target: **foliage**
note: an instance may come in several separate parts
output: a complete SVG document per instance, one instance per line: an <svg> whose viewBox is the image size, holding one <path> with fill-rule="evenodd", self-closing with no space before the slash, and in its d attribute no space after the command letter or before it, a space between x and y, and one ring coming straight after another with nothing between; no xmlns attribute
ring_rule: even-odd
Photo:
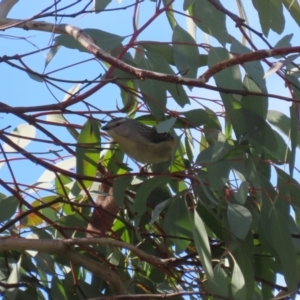
<svg viewBox="0 0 300 300"><path fill-rule="evenodd" d="M148 295L149 299L165 295L173 299L230 299L279 299L295 298L299 294L300 272L299 175L295 165L300 144L298 102L300 97L297 59L300 48L291 46L292 34L284 35L288 22L300 23L300 6L296 0L254 0L247 5L259 19L260 24L250 22L241 0L232 11L227 9L228 1L209 0L161 1L73 1L43 2L41 12L19 20L5 18L12 8L18 10L22 3L14 0L2 0L0 7L1 30L6 30L1 39L9 38L8 34L18 35L20 44L12 50L2 42L1 61L14 88L3 85L0 110L6 123L9 115L17 118L17 128L11 132L9 126L1 129L1 172L0 219L1 223L0 260L1 293L8 299L85 299L99 297L112 300L115 294L122 299ZM114 143L110 143L101 128L102 123L116 116L128 116L150 126L157 126L159 132L170 131L176 140L176 151L168 171L162 166L146 166L144 172L139 172L138 164L125 156ZM275 99L289 106L289 116L280 110L269 109L269 101ZM279 94L273 80L276 76L286 88L287 97ZM23 103L16 103L10 98L22 89ZM116 29L98 22L108 16ZM115 34L126 25L131 34ZM271 33L279 36L277 43L267 39ZM22 39L35 46L33 50L22 44ZM123 105L113 103L118 92ZM286 284L277 281L277 275L283 275ZM34 39L29 35L34 29L36 35ZM80 27L84 19L88 25ZM47 58L40 60L41 52Z"/></svg>

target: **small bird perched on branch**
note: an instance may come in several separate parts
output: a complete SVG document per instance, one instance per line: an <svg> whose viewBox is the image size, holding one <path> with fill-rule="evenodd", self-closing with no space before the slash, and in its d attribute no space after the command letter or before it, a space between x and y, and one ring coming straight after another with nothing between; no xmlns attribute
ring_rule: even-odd
<svg viewBox="0 0 300 300"><path fill-rule="evenodd" d="M156 128L147 126L135 120L127 118L117 118L108 122L102 129L107 132L112 139L119 144L120 149L124 151L130 157L140 162L148 164L154 164L171 161L175 145L175 141L173 137L170 133L158 133Z"/></svg>

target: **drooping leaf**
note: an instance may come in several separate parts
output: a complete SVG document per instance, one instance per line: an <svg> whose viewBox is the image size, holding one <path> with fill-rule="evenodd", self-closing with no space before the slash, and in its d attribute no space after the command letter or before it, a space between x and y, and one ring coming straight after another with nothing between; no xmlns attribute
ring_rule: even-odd
<svg viewBox="0 0 300 300"><path fill-rule="evenodd" d="M264 78L265 78L277 72L282 69L286 66L290 64L292 62L299 57L299 54L294 54L290 55L283 60L281 60L273 64L267 72L265 73Z"/></svg>
<svg viewBox="0 0 300 300"><path fill-rule="evenodd" d="M93 7L97 14L99 13L106 8L106 6L112 1L110 0L93 0L93 6L95 7Z"/></svg>
<svg viewBox="0 0 300 300"><path fill-rule="evenodd" d="M231 280L231 289L233 297L235 300L247 299L246 287L245 282L244 274L243 274L241 269L237 262L234 259L233 261L233 268Z"/></svg>
<svg viewBox="0 0 300 300"><path fill-rule="evenodd" d="M266 86L266 82L263 78L264 74L264 70L260 61L256 60L257 61L254 61L243 63L243 67L244 67L247 73L251 78L254 82L255 81L258 86L262 91L266 91L267 90ZM233 38L231 45L231 51L234 53L242 54L251 53L252 51L241 43L236 39ZM253 90L248 88L249 91Z"/></svg>
<svg viewBox="0 0 300 300"><path fill-rule="evenodd" d="M234 250L233 254L234 254L236 265L237 263L240 269L240 270L243 275L245 284L242 288L243 291L245 291L246 295L245 299L252 299L253 297L254 290L255 284L254 277L254 273L252 265L252 254L250 250L250 258L247 254L247 250L245 245L243 243L243 245ZM242 298L238 298L236 299L240 299ZM251 239L250 242L252 243ZM248 245L247 246L249 249Z"/></svg>
<svg viewBox="0 0 300 300"><path fill-rule="evenodd" d="M234 194L235 198L239 204L244 205L246 201L248 193L249 185L250 184L246 181L242 181L239 187L237 192Z"/></svg>
<svg viewBox="0 0 300 300"><path fill-rule="evenodd" d="M25 148L31 141L31 139L35 137L36 133L36 129L34 126L24 123L26 124L21 124L16 127L11 133L16 136L8 136L9 139L15 144L22 148ZM3 143L3 150L6 152L14 152L18 151L16 150L11 146L5 143L4 145Z"/></svg>
<svg viewBox="0 0 300 300"><path fill-rule="evenodd" d="M281 132L287 136L288 137L290 137L290 126L291 122L290 118L283 113L278 111L270 110L269 109L267 116L267 120L273 125ZM300 136L298 132L297 141L297 146L299 149L300 145Z"/></svg>
<svg viewBox="0 0 300 300"><path fill-rule="evenodd" d="M15 197L14 196L10 196L0 200L0 222L3 222L8 220L14 215L19 204L19 200Z"/></svg>
<svg viewBox="0 0 300 300"><path fill-rule="evenodd" d="M225 157L225 156L232 148L229 144L219 141L207 148L202 151L201 151L196 160L196 163L199 164L209 163L218 161Z"/></svg>
<svg viewBox="0 0 300 300"><path fill-rule="evenodd" d="M85 176L95 176L97 169L99 160L100 148L100 136L99 125L97 121L91 120L87 120L82 129L79 136L77 145L76 150L76 162L77 174ZM83 182L87 188L92 184L92 181L83 180Z"/></svg>
<svg viewBox="0 0 300 300"><path fill-rule="evenodd" d="M208 282L210 292L221 296L228 297L229 286L228 283L228 276L221 266L221 263L218 263L215 267L213 271L214 271L214 280Z"/></svg>
<svg viewBox="0 0 300 300"><path fill-rule="evenodd" d="M285 19L283 13L283 9L282 2L277 0L275 1L266 1L252 0L252 2L258 13L260 22L263 32L265 36L268 36L269 30L271 29L279 34L281 34L284 29L285 23Z"/></svg>
<svg viewBox="0 0 300 300"><path fill-rule="evenodd" d="M168 8L165 12L168 20L171 27L172 28L174 28L176 25L176 21L173 10L173 5L172 3L170 4L171 1L169 0L164 0L162 1L164 5L164 6L168 6Z"/></svg>
<svg viewBox="0 0 300 300"><path fill-rule="evenodd" d="M299 16L300 10L300 6L298 2L297 1L283 0L282 2L286 9L292 17L296 23L300 26L300 14Z"/></svg>
<svg viewBox="0 0 300 300"><path fill-rule="evenodd" d="M236 237L240 239L244 239L249 231L251 226L252 221L252 217L250 211L245 207L241 205L235 204L229 204L228 207L227 212L227 216L230 226L232 232Z"/></svg>
<svg viewBox="0 0 300 300"><path fill-rule="evenodd" d="M229 179L230 166L229 165L228 161L218 161L210 165L209 163L207 166L207 173L210 186L211 190L219 190L217 189L223 190L225 186Z"/></svg>
<svg viewBox="0 0 300 300"><path fill-rule="evenodd" d="M60 46L56 44L54 44L49 51L46 56L45 65L45 69L52 60L59 50L61 46Z"/></svg>
<svg viewBox="0 0 300 300"><path fill-rule="evenodd" d="M177 103L182 107L186 106L185 105L190 103L190 102L187 95L185 90L181 85L165 82L164 81L164 86L172 96ZM160 55L156 53L151 51L147 51L147 56L152 65L153 69L159 72L168 74L175 75L174 71L173 70L168 64Z"/></svg>
<svg viewBox="0 0 300 300"><path fill-rule="evenodd" d="M117 178L116 178L113 183L113 196L118 206L123 207L125 192L126 189L130 183L132 179L132 177L130 176L121 176Z"/></svg>
<svg viewBox="0 0 300 300"><path fill-rule="evenodd" d="M203 0L196 0L192 6L190 6L189 11L195 22L198 27L206 33L211 35L217 39L222 45L225 45L227 41L228 35L226 27L226 19L225 15L214 7L210 2ZM215 1L220 5L221 5L219 1Z"/></svg>
<svg viewBox="0 0 300 300"><path fill-rule="evenodd" d="M219 87L223 87L242 90L243 86L241 80L241 75L240 70L238 66L231 66L233 67L228 67L219 72L217 72L214 76L216 82ZM208 66L211 67L221 62L230 58L228 51L226 49L218 47L212 47L209 52L208 59ZM240 99L240 96L233 96L237 98L235 99Z"/></svg>
<svg viewBox="0 0 300 300"><path fill-rule="evenodd" d="M158 120L164 120L165 118L164 112L166 105L167 101L166 92L166 88L162 82L151 80L146 80L148 81L143 81L139 83L140 88L145 102L149 107L152 113L157 119ZM142 59L140 63L139 62L139 67L150 70L154 69L150 62L146 59Z"/></svg>
<svg viewBox="0 0 300 300"><path fill-rule="evenodd" d="M190 162L192 162L194 159L194 144L192 135L189 129L186 129L185 138L185 144L186 154Z"/></svg>
<svg viewBox="0 0 300 300"><path fill-rule="evenodd" d="M162 57L167 63L174 66L175 65L173 53L173 47L170 45L163 43L159 43L156 41L141 41L139 44L143 46L145 49L151 53L155 53Z"/></svg>
<svg viewBox="0 0 300 300"><path fill-rule="evenodd" d="M83 31L91 37L95 43L105 51L109 51L115 48L120 47L124 37L119 36L114 34L97 29L92 28L88 28L83 30ZM72 36L64 34L65 35L60 35L56 37L54 39L57 44L71 49L76 49L82 52L89 52L88 49L84 48L80 43L75 40Z"/></svg>
<svg viewBox="0 0 300 300"><path fill-rule="evenodd" d="M175 253L179 254L186 250L186 249L191 242L193 237L191 229L192 227L191 218L186 208L186 205L181 197L176 197L167 210L166 214L164 218L163 226L166 233L168 235L171 237L170 240L175 247Z"/></svg>
<svg viewBox="0 0 300 300"><path fill-rule="evenodd" d="M263 119L265 119L267 114L268 106L268 98L264 96L245 96L241 98L241 103L243 110L250 111L255 113L261 117ZM248 76L245 76L243 84L244 84L248 91L255 93L265 93L263 92L267 90L266 89L263 85L265 84L264 80L258 83L264 87L260 88L253 79Z"/></svg>
<svg viewBox="0 0 300 300"><path fill-rule="evenodd" d="M134 92L136 88L134 82L130 80L123 83L123 84L125 88L122 88L121 91L121 96L124 107L120 109L119 110L126 113L130 116L133 112L134 113L137 107L138 103L137 98Z"/></svg>
<svg viewBox="0 0 300 300"><path fill-rule="evenodd" d="M290 173L292 177L295 164L296 156L296 150L298 139L298 119L296 109L298 112L299 108L298 106L295 102L295 104L290 106L290 121L291 119L290 127L290 131L291 149L291 153L289 163Z"/></svg>
<svg viewBox="0 0 300 300"><path fill-rule="evenodd" d="M159 123L156 127L158 133L163 133L169 131L174 125L177 119L178 118L171 118L169 119Z"/></svg>
<svg viewBox="0 0 300 300"><path fill-rule="evenodd" d="M200 109L196 109L188 111L187 111L182 114L184 115L191 126L195 126L195 127L203 125L209 122L210 118L208 117L210 117L206 110Z"/></svg>
<svg viewBox="0 0 300 300"><path fill-rule="evenodd" d="M199 57L198 47L195 41L190 34L178 25L174 27L172 39L174 55L174 60L179 73L183 74L183 76L192 78L196 78L197 74L198 64L198 55Z"/></svg>
<svg viewBox="0 0 300 300"><path fill-rule="evenodd" d="M51 290L50 292L51 296L55 299L64 300L68 300L67 295L66 293L64 284L56 277L58 276L53 276L51 284Z"/></svg>
<svg viewBox="0 0 300 300"><path fill-rule="evenodd" d="M184 10L188 10L188 8L197 0L184 0L183 9Z"/></svg>
<svg viewBox="0 0 300 300"><path fill-rule="evenodd" d="M298 282L298 274L296 253L295 248L292 241L289 228L285 218L282 216L281 212L277 210L273 210L270 217L271 225L271 237L273 244L275 250L280 259L280 263L288 288L289 292L293 292L296 290Z"/></svg>
<svg viewBox="0 0 300 300"><path fill-rule="evenodd" d="M214 276L214 274L211 263L211 255L210 248L208 240L208 238L205 226L202 220L199 216L196 210L191 213L193 228L193 236L195 243L196 248L207 275L210 279L211 280L213 280Z"/></svg>
<svg viewBox="0 0 300 300"><path fill-rule="evenodd" d="M292 46L291 43L291 41L294 35L293 33L289 34L288 34L284 36L274 45L274 49L287 48Z"/></svg>
<svg viewBox="0 0 300 300"><path fill-rule="evenodd" d="M170 181L171 178L166 176L160 176L149 179L142 184L137 191L135 199L133 206L133 209L136 214L136 220L138 221L146 209L146 204L147 198L149 195L156 187L165 185L166 183Z"/></svg>

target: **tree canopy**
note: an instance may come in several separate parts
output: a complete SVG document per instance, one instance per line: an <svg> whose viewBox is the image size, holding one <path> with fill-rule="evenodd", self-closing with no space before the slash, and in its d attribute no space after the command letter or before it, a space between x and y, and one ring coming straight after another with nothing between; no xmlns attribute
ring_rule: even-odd
<svg viewBox="0 0 300 300"><path fill-rule="evenodd" d="M159 298L182 299L295 299L300 293L300 191L298 161L300 143L299 126L299 107L300 91L298 58L300 46L294 45L293 32L300 24L300 6L298 1L286 0L221 1L217 0L53 1L30 1L2 0L0 4L1 47L0 52L1 71L0 194L0 293L6 299L154 299ZM158 132L171 132L176 144L171 163L143 166L123 153L100 127L115 117L127 117L156 128Z"/></svg>

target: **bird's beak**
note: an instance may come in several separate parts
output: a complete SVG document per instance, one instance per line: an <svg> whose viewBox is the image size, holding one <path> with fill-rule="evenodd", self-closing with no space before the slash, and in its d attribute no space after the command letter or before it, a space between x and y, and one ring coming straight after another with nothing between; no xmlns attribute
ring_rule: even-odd
<svg viewBox="0 0 300 300"><path fill-rule="evenodd" d="M106 126L102 126L101 129L105 131L109 130L107 129L109 128L105 125Z"/></svg>

